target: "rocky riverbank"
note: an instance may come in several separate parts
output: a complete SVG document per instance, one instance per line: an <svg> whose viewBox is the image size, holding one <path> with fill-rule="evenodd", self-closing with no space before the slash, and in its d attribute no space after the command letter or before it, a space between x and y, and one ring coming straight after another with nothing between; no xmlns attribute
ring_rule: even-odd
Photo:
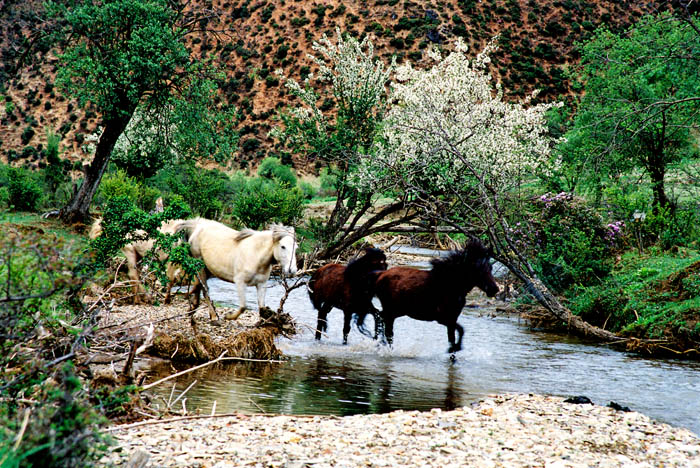
<svg viewBox="0 0 700 468"><path fill-rule="evenodd" d="M200 416L114 427L110 430L117 443L102 461L120 466L255 467L522 467L700 467L700 439L692 432L657 422L641 414L588 404L565 403L562 398L536 395L500 395L489 397L477 405L450 411L433 410L429 412L401 411L385 414L340 417L324 416L245 415Z"/></svg>

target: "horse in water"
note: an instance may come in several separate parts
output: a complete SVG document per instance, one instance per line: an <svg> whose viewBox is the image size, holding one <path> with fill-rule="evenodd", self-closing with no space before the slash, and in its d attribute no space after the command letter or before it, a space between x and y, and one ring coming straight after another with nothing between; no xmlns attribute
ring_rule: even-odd
<svg viewBox="0 0 700 468"><path fill-rule="evenodd" d="M266 283L268 280L274 263L280 263L283 274L294 275L297 271L296 251L298 246L296 241L294 228L273 224L268 230L258 231L247 229L237 231L216 221L200 218L184 221L177 230L187 232L192 256L203 260L205 268L200 280L205 282L208 276L214 276L237 285L239 301L238 311L226 315L227 319L235 320L246 308L246 286L254 285L257 289L258 309L265 308ZM199 305L199 294L203 284L197 281L193 291L195 308ZM210 309L210 319L217 320L214 311Z"/></svg>
<svg viewBox="0 0 700 468"><path fill-rule="evenodd" d="M138 262L154 247L155 239L148 238L131 242L123 246L121 250L126 258L128 271L128 276L133 284L133 304L139 304L145 302L142 298L145 294L145 290L139 276ZM172 287L181 275L182 271L178 265L169 262L166 266L166 273L168 280L164 302L167 304L170 303ZM174 234L180 224L184 222L183 220L171 220L162 222L159 231L164 234ZM93 240L97 238L102 232L102 218L97 218L93 223L88 234L89 238ZM160 261L165 261L168 257L167 253L158 250L158 257ZM142 230L136 230L134 234L140 237L146 236L146 232Z"/></svg>
<svg viewBox="0 0 700 468"><path fill-rule="evenodd" d="M380 249L372 248L366 248L362 256L352 260L345 266L336 263L324 265L313 274L308 284L309 296L314 307L319 312L315 337L319 341L322 334L327 328L327 315L334 306L344 312L343 338L343 344L347 344L347 339L350 329L352 315L356 314L358 330L366 336L370 336L364 327L364 319L369 312L375 316L375 323L377 323L376 310L372 304L374 276L373 272L384 271L387 267L385 254Z"/></svg>
<svg viewBox="0 0 700 468"><path fill-rule="evenodd" d="M383 322L385 338L391 346L393 339L393 326L395 318L406 315L416 320L435 321L446 326L450 347L448 352L452 353L460 350L464 329L456 322L466 302L466 294L476 286L492 298L498 291L498 287L492 275L492 269L489 260L492 253L479 240L473 240L464 249L450 253L447 257L431 260L432 269L427 271L408 267L394 267L379 274L375 286L375 293L383 306L379 314ZM459 336L455 342L455 330Z"/></svg>

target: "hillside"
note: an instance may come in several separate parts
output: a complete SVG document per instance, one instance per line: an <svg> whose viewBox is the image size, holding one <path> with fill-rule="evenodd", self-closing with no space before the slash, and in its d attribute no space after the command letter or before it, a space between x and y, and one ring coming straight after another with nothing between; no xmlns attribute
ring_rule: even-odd
<svg viewBox="0 0 700 468"><path fill-rule="evenodd" d="M277 111L290 103L284 87L273 72L282 67L286 76L302 79L315 70L307 56L313 42L324 34L333 35L336 28L359 35L372 34L377 54L388 60L395 53L400 60L408 59L419 66L429 64L423 51L433 42L448 49L455 36L462 36L475 54L492 36L499 35L500 49L493 58L492 72L512 99L522 98L536 88L542 90L539 99L547 101L575 93L564 72L565 67L576 62L575 42L586 38L598 25L606 24L612 29L624 28L645 13L661 8L662 2L555 0L468 0L426 1L370 0L355 2L334 0L323 2L280 0L196 0L190 5L197 9L212 9L220 13L218 19L203 26L220 34L204 33L190 38L193 53L202 56L214 54L228 76L220 85L225 99L236 104L240 113L241 146L230 167L252 167L266 155L278 152L268 134ZM76 169L89 157L85 147L99 120L95 112L82 110L58 94L53 85L57 59L49 50L47 34L53 26L43 20L42 1L0 1L0 28L4 31L1 46L0 92L6 101L0 109L0 159L39 168L48 129L62 135L62 156L70 160ZM300 160L293 160L297 170L311 170Z"/></svg>

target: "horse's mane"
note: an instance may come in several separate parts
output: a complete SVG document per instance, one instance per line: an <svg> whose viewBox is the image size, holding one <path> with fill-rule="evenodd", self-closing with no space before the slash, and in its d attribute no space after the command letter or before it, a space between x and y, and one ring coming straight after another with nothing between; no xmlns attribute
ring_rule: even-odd
<svg viewBox="0 0 700 468"><path fill-rule="evenodd" d="M376 266L377 260L386 261L386 256L382 250L375 248L366 248L363 255L353 259L348 263L344 272L344 276L350 281L359 277L363 277L372 271L377 270Z"/></svg>
<svg viewBox="0 0 700 468"><path fill-rule="evenodd" d="M445 257L433 259L431 262L432 268L431 273L433 276L458 278L453 275L472 269L478 262L490 259L490 251L482 242L477 239L471 239L463 249L452 252Z"/></svg>
<svg viewBox="0 0 700 468"><path fill-rule="evenodd" d="M286 236L290 236L294 237L295 233L294 228L286 226L279 224L271 224L268 230L272 231L273 239L274 242L277 242ZM234 238L235 242L239 242L260 232L262 232L246 228L238 231Z"/></svg>

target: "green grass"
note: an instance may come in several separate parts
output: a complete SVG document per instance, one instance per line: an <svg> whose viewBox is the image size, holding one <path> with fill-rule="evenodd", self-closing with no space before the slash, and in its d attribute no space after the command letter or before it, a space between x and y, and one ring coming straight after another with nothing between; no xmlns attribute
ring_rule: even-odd
<svg viewBox="0 0 700 468"><path fill-rule="evenodd" d="M680 249L675 254L653 250L641 255L636 252L625 253L613 272L601 285L587 288L578 288L572 296L570 306L572 311L591 323L625 335L648 339L667 339L683 346L696 346L700 341L700 263L700 251L689 249Z"/></svg>
<svg viewBox="0 0 700 468"><path fill-rule="evenodd" d="M57 219L42 219L40 215L36 213L24 212L14 212L0 211L0 225L12 224L24 227L38 230L39 229L47 233L55 234L56 236L81 243L86 243L87 239L87 235L77 233Z"/></svg>

